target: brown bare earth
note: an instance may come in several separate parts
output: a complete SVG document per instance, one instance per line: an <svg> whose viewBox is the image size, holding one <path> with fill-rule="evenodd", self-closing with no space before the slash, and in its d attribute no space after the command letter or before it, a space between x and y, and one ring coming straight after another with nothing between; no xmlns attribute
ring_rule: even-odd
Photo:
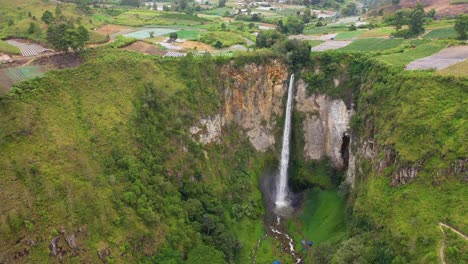
<svg viewBox="0 0 468 264"><path fill-rule="evenodd" d="M97 29L95 32L105 35L109 35L115 33L130 29L130 27L117 25L107 24L109 25L105 25Z"/></svg>
<svg viewBox="0 0 468 264"><path fill-rule="evenodd" d="M124 49L126 50L139 52L151 55L157 55L162 56L166 54L166 51L163 50L157 46L146 42L141 41L137 41L123 48Z"/></svg>
<svg viewBox="0 0 468 264"><path fill-rule="evenodd" d="M175 43L174 45L182 47L185 49L191 50L195 49L199 51L212 51L214 50L213 47L207 44L195 41L186 41L182 43Z"/></svg>
<svg viewBox="0 0 468 264"><path fill-rule="evenodd" d="M436 9L436 16L455 16L459 14L468 14L468 4L461 4L453 5L455 4L450 4L450 0L420 0L424 7L427 12L431 9ZM416 6L417 1L413 0L401 0L399 6L403 8L411 8Z"/></svg>

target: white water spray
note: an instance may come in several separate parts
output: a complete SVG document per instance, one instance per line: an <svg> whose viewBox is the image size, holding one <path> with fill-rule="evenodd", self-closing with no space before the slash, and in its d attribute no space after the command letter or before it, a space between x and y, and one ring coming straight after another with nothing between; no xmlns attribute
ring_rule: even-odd
<svg viewBox="0 0 468 264"><path fill-rule="evenodd" d="M288 92L286 111L285 122L283 134L283 138L281 156L280 166L277 184L276 197L275 203L277 208L284 207L289 205L287 198L288 193L287 182L287 175L288 167L290 152L289 148L291 129L291 116L292 108L293 92L294 78L294 74L291 74Z"/></svg>

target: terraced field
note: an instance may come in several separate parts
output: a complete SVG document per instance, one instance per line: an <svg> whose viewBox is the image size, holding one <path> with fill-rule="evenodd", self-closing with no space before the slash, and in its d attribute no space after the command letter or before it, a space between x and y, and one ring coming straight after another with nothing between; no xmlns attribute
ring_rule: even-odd
<svg viewBox="0 0 468 264"><path fill-rule="evenodd" d="M0 69L0 94L5 94L14 84L19 82L37 77L43 76L45 70L39 66L26 66L24 67L17 67Z"/></svg>
<svg viewBox="0 0 468 264"><path fill-rule="evenodd" d="M6 42L13 46L14 46L20 49L22 56L33 56L38 55L45 51L46 49L38 44L21 42L16 40L7 40Z"/></svg>

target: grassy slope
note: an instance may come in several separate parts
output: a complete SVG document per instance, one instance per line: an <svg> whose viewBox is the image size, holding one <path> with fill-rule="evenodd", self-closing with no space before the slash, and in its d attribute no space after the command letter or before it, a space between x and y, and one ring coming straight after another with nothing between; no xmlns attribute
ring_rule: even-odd
<svg viewBox="0 0 468 264"><path fill-rule="evenodd" d="M390 178L383 176L376 176L376 172L369 169L369 164L360 164L370 172L356 189L357 197L354 210L357 223L366 229L369 224L378 231L381 237L392 245L395 255L400 256L400 260L409 263L436 263L441 237L437 224L440 221L449 223L466 232L468 228L467 213L468 204L465 198L468 186L460 180L461 175L448 177L447 169L466 155L467 142L465 133L466 123L463 117L468 114L464 106L467 96L467 79L444 78L432 76L428 73L402 73L385 80L386 86L374 83L362 92L361 102L379 102L376 106L366 109L361 109L361 113L372 112L374 125L375 138L382 144L393 147L398 155L398 162L402 167L419 162L422 164L417 180L413 183L400 187L390 187ZM392 165L381 172L389 176L397 170L398 165ZM373 132L363 130L366 136Z"/></svg>
<svg viewBox="0 0 468 264"><path fill-rule="evenodd" d="M0 53L4 53L9 54L16 55L20 54L20 49L4 41L0 40Z"/></svg>
<svg viewBox="0 0 468 264"><path fill-rule="evenodd" d="M171 150L183 137L173 142L171 137L180 137L180 130L171 130L184 118L206 114L212 103L200 93L195 96L204 102L201 106L196 100L188 105L183 93L194 90L187 90L185 80L191 78L179 70L178 64L167 61L163 66L135 54L109 51L107 56L98 55L96 59L76 69L49 73L42 79L22 84L23 89L36 89L11 96L0 101L1 121L5 125L0 128L0 151L5 154L0 162L0 176L5 184L0 187L1 208L4 213L0 218L0 249L0 259L14 255L24 245L15 243L19 236L33 237L38 245L30 250L29 257L18 260L38 262L48 259L50 241L61 228L70 233L85 225L89 234L81 248L86 249L74 261L98 262L96 250L109 248L116 259L123 253L127 254L127 261L135 261L145 254L154 254L163 244L184 252L200 239L186 219L185 206L174 184L181 179L169 178L173 183L164 182L160 176L147 177L148 171L159 171L159 165L169 171L179 171L180 175L190 176L202 172L207 181L203 186L213 191L225 208L226 215L218 215L226 229L242 239L242 249L237 262L246 262L250 252L261 233L261 197L257 188L249 189L257 184L256 176L263 163L248 151L238 146L239 139L232 138L236 145L230 148L206 147L206 155L194 153L202 153L198 147L187 153ZM139 114L142 104L151 94L142 95L148 87L154 85L165 106L159 118ZM247 204L257 204L249 211L254 215L241 221L233 220L230 197L241 195ZM153 204L149 205L157 215L144 213L139 206L126 204L125 194L138 187ZM251 190L246 194L232 189L237 180L246 176L228 176L237 173L244 175L247 171L249 184L241 190ZM148 245L135 251L129 246L137 241L147 241ZM196 112L184 117L182 112L189 111L194 106ZM150 166L144 164L149 157L155 159ZM156 223L146 221L155 217L160 220ZM170 101L186 105L176 107ZM113 65L112 73L108 71L109 63ZM179 118L166 118L176 113ZM228 177L232 177L233 183L227 184ZM202 93L213 91L205 87ZM163 158L164 165L160 164L159 158ZM140 166L148 166L141 172ZM136 174L139 180L132 182ZM148 151L154 152L153 156L149 156ZM140 120L136 127L135 118ZM231 193L229 197L220 194ZM73 260L67 255L66 261ZM245 207L242 201L237 204ZM165 129L157 128L161 124ZM140 180L147 186L142 186Z"/></svg>
<svg viewBox="0 0 468 264"><path fill-rule="evenodd" d="M327 54L317 54L312 69L320 66L321 73L309 74L305 76L313 92L318 91L337 97L343 96L349 88L355 93L357 109L351 125L355 132L360 134L359 140L369 138L379 146L374 161L362 160L359 164L360 170L357 174L356 187L349 201L355 206L350 208L350 238L340 243L337 247L322 245L312 258L321 263L437 263L437 256L442 237L438 225L439 221L446 222L466 233L468 228L467 213L468 204L465 198L468 188L461 175L449 176L447 170L457 161L466 157L467 142L465 133L467 112L464 107L467 99L467 78L439 77L427 72L417 73L407 72L378 63L365 60L362 56L338 54L334 51ZM421 167L418 177L414 182L400 187L392 187L390 177L401 168L419 163ZM393 149L398 157L395 162L381 171L381 175L377 175L379 161L386 158L383 146ZM333 77L349 80L345 85L334 88Z"/></svg>
<svg viewBox="0 0 468 264"><path fill-rule="evenodd" d="M1 172L2 180L13 183L2 189L2 200L7 201L2 207L8 212L2 220L2 247L20 235L42 234L38 241L38 249L31 252L31 259L41 260L47 257L47 238L60 226L71 232L86 223L93 236L92 241L96 244L104 234L120 239L126 228L121 229L110 225L118 215L112 203L112 189L109 181L111 176L104 173L104 161L114 145L128 149L132 147L129 138L128 124L134 108L132 101L138 89L131 89L137 76L152 76L156 75L155 69L146 64L125 63L121 61L115 61L112 75L105 71L102 64L84 66L74 72L68 71L48 74L41 82L48 83L42 90L31 93L20 100L7 100L1 103L2 118L1 143L0 147L7 158L2 160ZM14 231L7 223L12 216L32 222L34 226L33 230L24 230L23 223ZM134 214L129 211L127 217L135 222L127 228L134 228L142 223L135 218ZM131 79L127 77L125 65L132 65L136 71ZM19 204L34 204L33 208L27 210ZM121 189L118 184L112 188ZM91 255L89 261L96 256ZM17 133L24 130L23 134ZM12 250L16 249L10 245Z"/></svg>
<svg viewBox="0 0 468 264"><path fill-rule="evenodd" d="M437 71L436 75L453 76L464 77L468 71L468 60L465 60L461 62L450 66L441 70Z"/></svg>
<svg viewBox="0 0 468 264"><path fill-rule="evenodd" d="M357 30L355 31L341 32L334 38L337 40L348 40L357 38L360 35L364 33L365 32L361 30Z"/></svg>
<svg viewBox="0 0 468 264"><path fill-rule="evenodd" d="M359 51L363 52L376 51L384 50L394 48L402 44L405 40L403 39L389 39L373 38L370 38L366 39L359 39L355 40L350 44L345 47L340 49L340 50L345 51Z"/></svg>
<svg viewBox="0 0 468 264"><path fill-rule="evenodd" d="M457 33L455 29L452 27L449 27L445 28L438 28L433 30L424 36L424 38L429 38L444 39L455 38L457 37Z"/></svg>
<svg viewBox="0 0 468 264"><path fill-rule="evenodd" d="M223 47L228 47L237 44L245 44L245 39L240 35L234 32L229 32L217 31L215 32L207 32L201 35L200 40L202 42L208 44L213 45L218 41L222 42Z"/></svg>
<svg viewBox="0 0 468 264"><path fill-rule="evenodd" d="M382 55L377 58L389 64L399 66L403 66L409 63L414 60L429 56L437 52L447 46L445 44L438 42L429 42L416 46L415 48L407 50L401 53L397 53L386 55Z"/></svg>
<svg viewBox="0 0 468 264"><path fill-rule="evenodd" d="M443 237L437 224L441 221L449 223L465 232L468 232L468 222L466 218L468 205L465 198L467 189L466 185L456 180L446 181L442 186L434 186L430 183L419 182L398 188L389 188L389 178L374 177L357 190L359 194L355 206L355 213L359 215L364 214L371 218L375 225L383 228L382 235L390 240L400 241L398 250L404 249L412 254L406 260L413 264L418 262L431 263L438 263L438 250Z"/></svg>
<svg viewBox="0 0 468 264"><path fill-rule="evenodd" d="M468 263L468 241L463 238L458 234L454 232L449 228L443 227L446 236L445 253L444 251L446 263L450 264L463 263Z"/></svg>

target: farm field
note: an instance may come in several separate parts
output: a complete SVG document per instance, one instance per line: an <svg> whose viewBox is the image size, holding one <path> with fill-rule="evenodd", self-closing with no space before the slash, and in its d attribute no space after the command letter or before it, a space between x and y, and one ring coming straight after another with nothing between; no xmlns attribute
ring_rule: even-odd
<svg viewBox="0 0 468 264"><path fill-rule="evenodd" d="M14 55L20 55L21 53L20 49L17 47L8 43L8 42L0 40L0 53L4 53Z"/></svg>
<svg viewBox="0 0 468 264"><path fill-rule="evenodd" d="M200 41L207 44L211 45L215 45L217 41L221 42L222 46L224 47L228 47L237 44L245 44L246 42L244 38L238 34L237 34L233 32L215 31L217 32L207 32L202 34L200 38Z"/></svg>
<svg viewBox="0 0 468 264"><path fill-rule="evenodd" d="M149 29L145 29L134 32L128 33L124 35L125 37L130 38L143 39L150 38L150 34L153 33L155 37L156 36L160 36L171 33L172 32L176 32L177 30L165 28L147 28Z"/></svg>
<svg viewBox="0 0 468 264"><path fill-rule="evenodd" d="M447 67L451 65L459 63L468 58L468 47L464 46L457 46L453 47L446 48L437 53L430 56L426 57L413 61L406 66L406 69L412 70L425 69L434 69L439 70Z"/></svg>
<svg viewBox="0 0 468 264"><path fill-rule="evenodd" d="M347 40L354 39L358 37L366 31L361 30L357 30L355 31L341 32L336 35L335 40Z"/></svg>
<svg viewBox="0 0 468 264"><path fill-rule="evenodd" d="M441 70L437 71L436 75L451 76L456 76L461 77L466 76L466 75L468 71L468 60L464 60L464 61L450 66Z"/></svg>
<svg viewBox="0 0 468 264"><path fill-rule="evenodd" d="M25 66L23 67L7 68L3 70L8 77L13 81L15 82L19 82L24 80L31 79L37 77L43 76L43 72L41 68L38 66Z"/></svg>
<svg viewBox="0 0 468 264"><path fill-rule="evenodd" d="M379 51L394 48L402 44L406 40L402 39L393 39L373 38L369 38L365 39L357 39L347 46L339 50L346 51L358 51L362 52Z"/></svg>
<svg viewBox="0 0 468 264"><path fill-rule="evenodd" d="M457 34L454 28L452 27L449 27L445 28L441 28L435 29L431 31L423 37L426 39L434 38L439 39L443 39L456 38L457 36Z"/></svg>
<svg viewBox="0 0 468 264"><path fill-rule="evenodd" d="M202 31L198 30L179 30L181 31L177 31L178 38L180 39L193 40L198 40L202 33ZM163 35L169 38L169 33L167 33Z"/></svg>
<svg viewBox="0 0 468 264"><path fill-rule="evenodd" d="M442 43L438 42L429 42L419 45L414 48L405 51L401 53L396 53L387 55L383 55L376 57L380 60L393 65L400 66L404 66L413 61L421 58L429 56L443 49L446 45Z"/></svg>
<svg viewBox="0 0 468 264"><path fill-rule="evenodd" d="M377 28L370 30L368 30L358 36L361 38L371 38L386 37L390 36L391 33L395 31L394 27L379 27L381 28Z"/></svg>

